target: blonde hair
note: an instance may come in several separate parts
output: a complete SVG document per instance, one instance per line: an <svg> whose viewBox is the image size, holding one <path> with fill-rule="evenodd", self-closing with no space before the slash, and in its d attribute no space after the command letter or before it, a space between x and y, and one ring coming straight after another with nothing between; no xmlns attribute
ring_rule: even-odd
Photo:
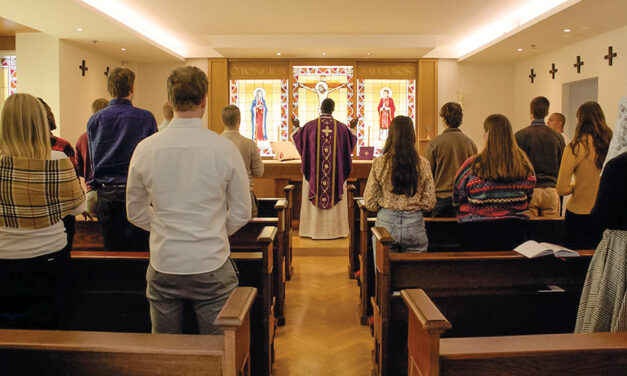
<svg viewBox="0 0 627 376"><path fill-rule="evenodd" d="M92 110L93 115L94 114L99 111L109 106L109 102L110 101L105 98L99 98L93 101L91 106Z"/></svg>
<svg viewBox="0 0 627 376"><path fill-rule="evenodd" d="M50 159L51 153L50 134L48 122L45 109L39 100L30 94L20 93L16 93L8 97L4 104L0 118L0 148L5 155L19 157L44 160L45 159Z"/></svg>

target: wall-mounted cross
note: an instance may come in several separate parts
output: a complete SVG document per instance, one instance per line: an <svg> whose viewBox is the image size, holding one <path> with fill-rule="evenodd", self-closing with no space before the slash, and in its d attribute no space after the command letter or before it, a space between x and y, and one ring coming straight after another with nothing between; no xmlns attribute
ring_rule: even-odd
<svg viewBox="0 0 627 376"><path fill-rule="evenodd" d="M104 73L104 74L107 78L110 70L110 67L108 66L107 65L106 70Z"/></svg>
<svg viewBox="0 0 627 376"><path fill-rule="evenodd" d="M89 69L88 68L85 63L85 60L82 60L82 64L79 67L79 68L82 72L82 76L85 76L85 72Z"/></svg>
<svg viewBox="0 0 627 376"><path fill-rule="evenodd" d="M531 73L528 77L531 79L531 83L534 83L534 80L537 75L534 73L534 69L531 69Z"/></svg>
<svg viewBox="0 0 627 376"><path fill-rule="evenodd" d="M580 73L581 71L581 66L585 64L583 63L585 62L581 61L581 56L577 56L577 61L573 66L577 68L577 73Z"/></svg>
<svg viewBox="0 0 627 376"><path fill-rule="evenodd" d="M555 73L559 72L558 71L558 69L556 68L554 63L552 63L552 69L548 72L552 75L552 79L555 79Z"/></svg>
<svg viewBox="0 0 627 376"><path fill-rule="evenodd" d="M608 60L609 66L612 66L613 64L613 60L616 56L617 58L617 53L613 52L613 48L614 47L610 46L608 48L608 55L604 56L604 59Z"/></svg>

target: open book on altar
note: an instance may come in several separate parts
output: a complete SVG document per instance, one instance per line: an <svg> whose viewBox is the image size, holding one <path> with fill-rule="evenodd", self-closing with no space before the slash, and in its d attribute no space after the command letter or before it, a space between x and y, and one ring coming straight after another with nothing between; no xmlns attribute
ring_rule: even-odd
<svg viewBox="0 0 627 376"><path fill-rule="evenodd" d="M293 142L289 141L279 141L277 142L272 142L270 143L272 150L274 154L274 159L282 161L293 160L297 160L301 158Z"/></svg>
<svg viewBox="0 0 627 376"><path fill-rule="evenodd" d="M552 254L556 257L578 257L580 256L578 252L565 248L561 246L549 243L544 242L540 243L534 240L530 240L516 247L514 250L528 258L534 258Z"/></svg>

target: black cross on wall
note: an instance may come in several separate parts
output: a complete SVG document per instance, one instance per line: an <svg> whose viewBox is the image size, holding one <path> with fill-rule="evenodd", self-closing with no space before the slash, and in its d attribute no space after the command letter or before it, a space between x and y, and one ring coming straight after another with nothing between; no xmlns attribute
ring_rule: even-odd
<svg viewBox="0 0 627 376"><path fill-rule="evenodd" d="M85 76L85 72L89 69L88 68L86 65L85 60L82 60L82 64L79 67L79 68L82 72L82 76Z"/></svg>
<svg viewBox="0 0 627 376"><path fill-rule="evenodd" d="M555 79L555 73L559 72L557 71L559 70L555 67L555 63L552 63L552 69L548 72L552 75L552 79Z"/></svg>
<svg viewBox="0 0 627 376"><path fill-rule="evenodd" d="M581 71L581 66L585 64L583 63L585 62L581 61L581 56L577 56L577 61L573 66L577 68L577 73L580 73Z"/></svg>
<svg viewBox="0 0 627 376"><path fill-rule="evenodd" d="M617 58L617 53L613 52L613 48L614 47L610 46L608 48L608 55L604 56L604 59L608 60L609 66L612 66L613 64L613 60L616 56Z"/></svg>
<svg viewBox="0 0 627 376"><path fill-rule="evenodd" d="M532 73L528 76L531 80L532 85L534 82L535 77L538 76L534 73L534 69L532 67L531 72Z"/></svg>
<svg viewBox="0 0 627 376"><path fill-rule="evenodd" d="M107 78L110 70L110 67L108 66L107 66L105 71L104 74Z"/></svg>

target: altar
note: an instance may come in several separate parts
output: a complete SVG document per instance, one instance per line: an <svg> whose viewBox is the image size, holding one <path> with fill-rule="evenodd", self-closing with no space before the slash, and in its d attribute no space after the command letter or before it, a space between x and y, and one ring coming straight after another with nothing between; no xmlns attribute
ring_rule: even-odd
<svg viewBox="0 0 627 376"><path fill-rule="evenodd" d="M292 160L283 162L276 160L264 160L264 173L262 177L253 179L254 184L253 188L257 197L284 197L283 187L289 184L293 184L295 188L293 192L293 197L292 218L298 219L300 215L301 189L303 176L300 169L301 160ZM362 195L373 163L369 160L353 160L353 168L347 184L353 184L357 188L355 195Z"/></svg>

